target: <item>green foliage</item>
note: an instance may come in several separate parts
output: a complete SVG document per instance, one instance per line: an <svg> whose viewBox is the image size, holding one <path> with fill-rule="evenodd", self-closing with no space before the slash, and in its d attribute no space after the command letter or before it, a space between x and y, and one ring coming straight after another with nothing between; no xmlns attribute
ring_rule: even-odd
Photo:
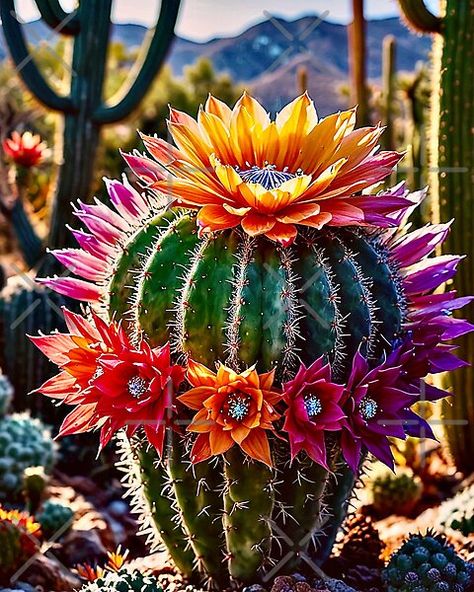
<svg viewBox="0 0 474 592"><path fill-rule="evenodd" d="M137 571L122 570L118 572L107 572L102 577L91 583L86 584L81 588L81 592L97 592L101 590L109 592L164 592L159 585L157 579L153 576L144 575Z"/></svg>
<svg viewBox="0 0 474 592"><path fill-rule="evenodd" d="M387 587L388 592L462 592L468 588L472 571L471 566L459 557L452 546L448 544L443 537L428 532L426 536L412 535L391 558L383 573L383 577Z"/></svg>
<svg viewBox="0 0 474 592"><path fill-rule="evenodd" d="M419 478L407 472L400 472L394 475L391 471L387 471L382 474L375 477L371 484L371 489L374 508L379 515L386 516L390 514L405 515L409 515L421 498L422 490L422 484Z"/></svg>
<svg viewBox="0 0 474 592"><path fill-rule="evenodd" d="M8 499L10 502L21 493L23 486L23 476L26 468L39 466L44 467L45 471L50 471L53 467L55 456L54 444L50 434L40 420L32 418L25 414L16 414L0 420L0 500Z"/></svg>
<svg viewBox="0 0 474 592"><path fill-rule="evenodd" d="M40 525L43 534L47 539L59 533L64 534L70 529L72 525L71 523L75 513L68 507L62 504L50 501L46 501L43 506L40 512L36 514L36 518Z"/></svg>

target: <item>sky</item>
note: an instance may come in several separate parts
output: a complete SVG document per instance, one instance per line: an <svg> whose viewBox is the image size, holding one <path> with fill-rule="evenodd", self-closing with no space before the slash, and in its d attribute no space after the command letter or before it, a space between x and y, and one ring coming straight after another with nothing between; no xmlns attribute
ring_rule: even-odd
<svg viewBox="0 0 474 592"><path fill-rule="evenodd" d="M205 41L216 36L232 36L244 30L253 24L267 18L271 15L284 17L291 20L307 14L327 13L325 18L334 22L347 23L350 19L351 0L183 0L177 28L178 35L199 41ZM116 22L138 23L150 26L156 17L160 0L113 0L114 12L113 17ZM366 0L366 14L368 18L382 18L399 14L396 0ZM17 11L24 20L31 20L39 17L33 0L16 0ZM66 9L71 9L75 4L74 0L62 0L61 4ZM437 0L427 0L427 3L434 12L438 3Z"/></svg>

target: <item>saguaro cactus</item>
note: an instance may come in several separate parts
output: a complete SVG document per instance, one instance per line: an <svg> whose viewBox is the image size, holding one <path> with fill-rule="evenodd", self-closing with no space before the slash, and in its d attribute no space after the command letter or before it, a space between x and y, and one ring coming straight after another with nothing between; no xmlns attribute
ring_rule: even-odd
<svg viewBox="0 0 474 592"><path fill-rule="evenodd" d="M177 148L154 136L142 139L155 160L134 153L124 158L151 192L140 194L126 182L107 181L114 210L101 204L84 205L76 212L91 233L75 233L83 249L58 250L56 257L83 278L59 277L42 280L56 291L92 303L90 319L65 311L68 333L36 336L31 340L63 370L37 390L74 407L65 420L60 435L100 428L103 447L119 429L123 432L129 490L143 512L145 531L166 547L178 568L190 577L202 576L220 590L231 582L255 583L280 570L297 569L304 560L321 565L329 555L367 450L393 467L389 438L430 433L429 425L410 408L420 397L420 378L460 363L443 342L472 328L467 322L448 318L444 312L464 305L465 299L431 293L455 272L459 257L427 258L448 233L448 225L426 227L413 233L395 232L403 217L423 195L407 193L403 184L374 196L359 192L386 177L401 157L395 152L377 152L381 127L354 129L354 110L332 115L318 122L315 108L306 93L285 107L273 122L258 102L245 94L232 110L211 96L196 119L172 109L169 123ZM425 395L433 401L446 393L426 384ZM167 208L163 193L177 201Z"/></svg>
<svg viewBox="0 0 474 592"><path fill-rule="evenodd" d="M73 37L73 49L70 90L67 96L58 95L49 85L37 67L25 39L22 28L17 17L14 0L1 0L0 13L4 35L12 57L24 82L37 99L50 109L64 114L63 138L60 159L61 163L53 207L49 239L49 244L59 248L65 246L70 239L64 224L74 222L69 205L71 199L89 200L95 160L101 127L105 124L113 123L124 118L139 104L159 70L171 42L181 0L164 0L161 4L161 12L143 60L131 71L130 80L115 103L110 106L104 103L104 81L111 23L112 0L81 0L73 13L67 13L62 9L58 0L35 0L44 21L56 32Z"/></svg>
<svg viewBox="0 0 474 592"><path fill-rule="evenodd" d="M383 50L382 73L383 83L382 87L383 115L382 121L386 129L384 136L384 148L393 150L396 146L394 123L394 110L396 66L396 39L391 35L387 35L383 41Z"/></svg>
<svg viewBox="0 0 474 592"><path fill-rule="evenodd" d="M434 85L432 90L431 125L429 136L430 183L432 195L432 214L434 221L457 219L457 230L446 242L444 247L447 251L452 248L467 255L469 260L455 280L455 286L460 291L472 288L474 277L473 257L474 253L474 152L473 145L474 123L474 37L472 33L474 25L474 0L447 0L441 3L441 17L432 15L421 0L400 0L400 4L410 25L420 32L434 33ZM446 431L450 448L458 468L467 473L474 471L474 434L471 427L474 421L474 369L472 365L465 373L454 373L449 380L452 388L458 395L451 406L446 405L444 411L447 422ZM466 360L474 360L474 340L472 336L464 336L460 342L460 351ZM466 421L466 425L456 425L461 421ZM471 317L474 310L471 304Z"/></svg>
<svg viewBox="0 0 474 592"><path fill-rule="evenodd" d="M349 59L351 78L351 102L358 105L358 124L365 125L369 123L369 114L366 63L366 23L364 13L364 0L352 0L353 16L353 20L348 27L349 53Z"/></svg>

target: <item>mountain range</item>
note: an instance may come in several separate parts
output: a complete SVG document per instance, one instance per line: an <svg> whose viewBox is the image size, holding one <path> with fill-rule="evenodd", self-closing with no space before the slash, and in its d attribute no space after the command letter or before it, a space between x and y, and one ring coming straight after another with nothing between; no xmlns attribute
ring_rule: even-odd
<svg viewBox="0 0 474 592"><path fill-rule="evenodd" d="M209 57L217 71L229 73L233 79L248 87L272 112L297 94L296 75L297 67L305 65L308 75L308 90L317 103L320 113L324 114L346 106L347 100L341 92L341 87L347 83L349 70L347 26L319 19L318 15L308 15L292 21L272 17L253 26L233 37L217 37L205 42L198 42L176 36L168 57L168 63L175 75L180 76L185 66L193 63L200 57ZM376 82L380 80L382 65L382 43L385 35L393 35L397 42L397 70L402 71L412 71L418 61L428 59L431 42L429 38L413 35L396 17L367 21L367 68L369 78ZM141 45L146 32L144 26L132 24L114 24L112 33L113 39L131 48ZM29 41L35 45L42 39L50 39L54 45L54 38L46 25L40 20L25 24L25 31ZM4 40L0 36L0 60L6 56Z"/></svg>

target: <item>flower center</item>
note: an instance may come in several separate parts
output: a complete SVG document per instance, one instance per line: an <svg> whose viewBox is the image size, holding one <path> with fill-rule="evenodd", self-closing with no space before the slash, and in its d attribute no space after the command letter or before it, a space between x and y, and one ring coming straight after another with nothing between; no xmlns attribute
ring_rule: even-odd
<svg viewBox="0 0 474 592"><path fill-rule="evenodd" d="M362 416L367 420L373 419L377 413L378 409L378 404L375 400L371 398L366 396L361 401L359 405L359 410Z"/></svg>
<svg viewBox="0 0 474 592"><path fill-rule="evenodd" d="M322 404L320 399L316 395L312 394L309 394L304 396L304 402L305 408L309 417L315 417L321 413L322 409Z"/></svg>
<svg viewBox="0 0 474 592"><path fill-rule="evenodd" d="M250 397L246 395L238 393L234 393L229 396L228 401L228 415L235 420L240 421L244 419L248 415L250 407Z"/></svg>
<svg viewBox="0 0 474 592"><path fill-rule="evenodd" d="M129 394L134 398L139 399L147 390L149 385L148 381L139 376L134 376L128 381L127 385Z"/></svg>
<svg viewBox="0 0 474 592"><path fill-rule="evenodd" d="M102 367L101 366L97 366L94 373L91 378L91 382L95 380L104 374L104 371Z"/></svg>
<svg viewBox="0 0 474 592"><path fill-rule="evenodd" d="M266 189L269 190L278 188L282 183L298 176L296 173L289 173L286 167L283 171L276 170L275 165L267 165L262 168L257 166L252 166L251 168L244 170L240 170L237 168L239 175L245 182L253 183L257 183L261 185Z"/></svg>

